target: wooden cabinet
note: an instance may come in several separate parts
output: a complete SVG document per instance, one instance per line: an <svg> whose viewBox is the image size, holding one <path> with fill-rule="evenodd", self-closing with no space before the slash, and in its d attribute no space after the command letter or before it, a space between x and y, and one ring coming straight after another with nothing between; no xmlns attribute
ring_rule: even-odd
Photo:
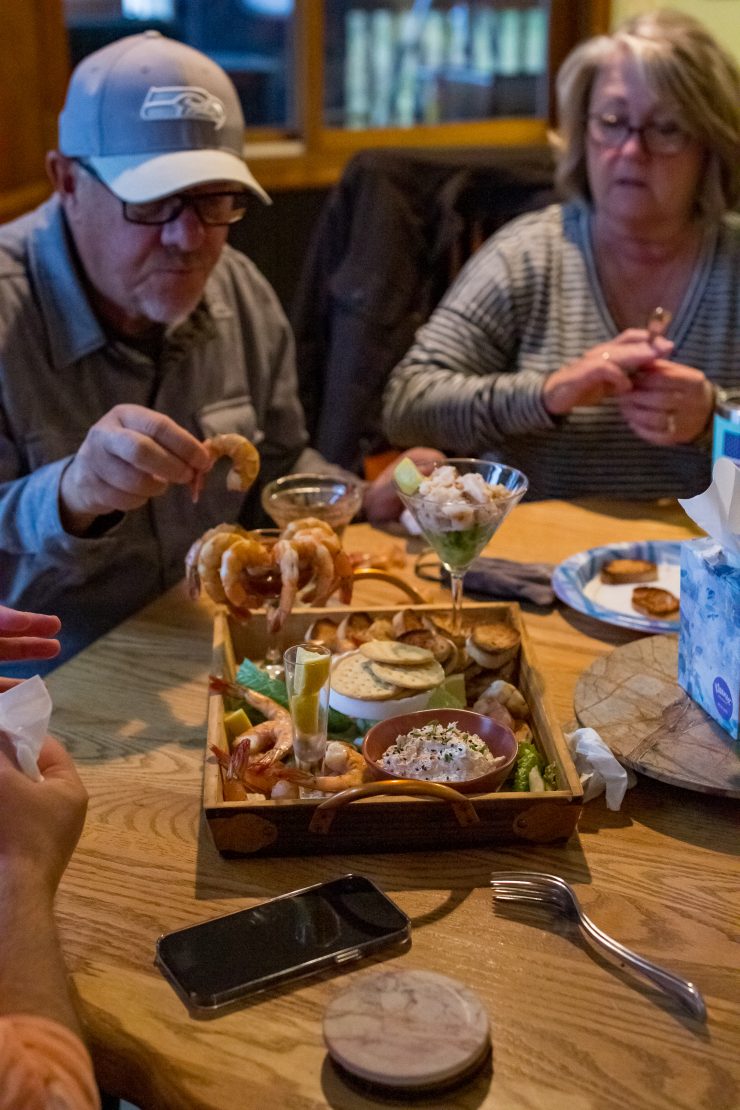
<svg viewBox="0 0 740 1110"><path fill-rule="evenodd" d="M67 42L60 0L24 0L21 4L6 0L0 7L0 190L0 223L13 218L40 202L50 191L44 165L46 151L56 146L57 117L63 103L68 74Z"/></svg>

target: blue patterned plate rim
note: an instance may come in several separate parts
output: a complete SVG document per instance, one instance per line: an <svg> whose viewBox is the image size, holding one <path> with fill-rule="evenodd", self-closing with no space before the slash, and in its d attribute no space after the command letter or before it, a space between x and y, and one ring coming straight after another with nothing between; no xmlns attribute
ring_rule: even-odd
<svg viewBox="0 0 740 1110"><path fill-rule="evenodd" d="M657 620L641 614L625 614L599 605L585 595L584 590L605 562L615 558L645 559L660 564L679 565L681 541L655 541L625 542L594 548L573 555L558 565L553 572L552 585L556 596L566 604L578 611L606 623L639 631L654 633L673 633L679 630L679 620Z"/></svg>

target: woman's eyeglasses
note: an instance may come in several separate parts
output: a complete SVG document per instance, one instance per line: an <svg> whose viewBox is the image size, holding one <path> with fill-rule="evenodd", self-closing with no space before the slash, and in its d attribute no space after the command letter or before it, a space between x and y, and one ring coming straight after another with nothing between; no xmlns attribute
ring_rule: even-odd
<svg viewBox="0 0 740 1110"><path fill-rule="evenodd" d="M186 207L192 207L203 224L209 226L226 226L239 222L246 213L250 194L244 190L228 190L202 194L180 193L170 195L160 199L144 202L130 202L121 200L124 218L133 224L160 226L177 219ZM86 172L106 188L106 184L89 164L80 160L79 163Z"/></svg>
<svg viewBox="0 0 740 1110"><path fill-rule="evenodd" d="M632 126L627 118L608 113L593 113L588 115L588 136L599 145L614 148L621 147L633 133L638 135L645 149L652 154L677 154L684 150L692 137L672 120L664 123L652 122L639 127Z"/></svg>

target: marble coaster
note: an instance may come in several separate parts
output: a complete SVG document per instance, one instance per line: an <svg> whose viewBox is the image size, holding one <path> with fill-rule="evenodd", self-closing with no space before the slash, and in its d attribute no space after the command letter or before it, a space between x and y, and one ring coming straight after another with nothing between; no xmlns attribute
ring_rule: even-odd
<svg viewBox="0 0 740 1110"><path fill-rule="evenodd" d="M331 1001L324 1015L323 1032L330 1057L351 1075L367 1082L391 1088L411 1090L449 1084L452 1080L467 1078L487 1057L490 1050L489 1018L476 995L461 983L435 972L386 970L362 975Z"/></svg>

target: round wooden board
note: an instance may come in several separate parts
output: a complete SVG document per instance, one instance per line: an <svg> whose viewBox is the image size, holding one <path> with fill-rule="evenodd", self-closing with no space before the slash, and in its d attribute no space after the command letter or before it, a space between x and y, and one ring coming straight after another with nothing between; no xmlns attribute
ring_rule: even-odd
<svg viewBox="0 0 740 1110"><path fill-rule="evenodd" d="M735 741L694 702L676 682L678 647L678 637L674 635L656 635L623 645L595 661L579 678L574 695L575 712L581 725L595 728L622 764L650 777L691 790L740 798L740 743Z"/></svg>

